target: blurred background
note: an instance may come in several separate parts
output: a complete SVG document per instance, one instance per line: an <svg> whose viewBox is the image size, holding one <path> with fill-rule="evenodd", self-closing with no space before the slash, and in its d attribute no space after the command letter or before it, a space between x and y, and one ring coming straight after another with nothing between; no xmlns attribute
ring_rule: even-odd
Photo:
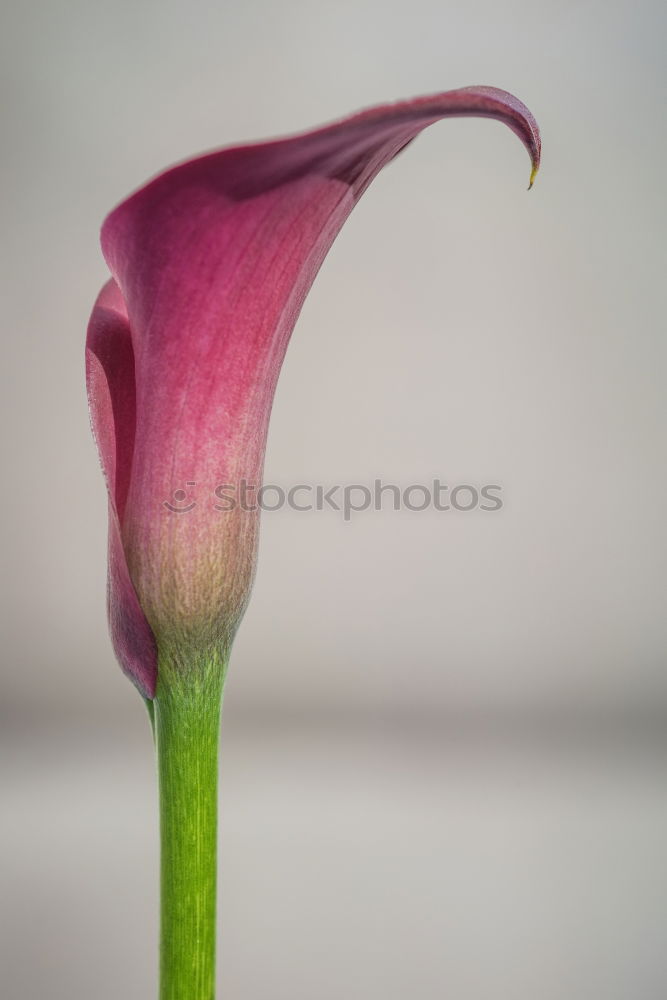
<svg viewBox="0 0 667 1000"><path fill-rule="evenodd" d="M362 512L346 524L336 512L264 514L257 586L233 653L223 715L219 987L224 998L423 1000L662 1000L667 979L667 705L664 524L665 460L665 6L655 0L542 0L269 2L4 0L0 35L2 92L3 518L1 977L6 1000L143 1000L156 994L157 818L152 746L143 704L114 662L105 621L106 502L88 422L83 377L84 326L106 271L98 246L98 225L111 207L156 171L205 149L301 130L374 103L481 82L509 89L530 105L542 128L545 158L535 189L527 194L528 158L510 130L485 120L448 121L430 129L382 173L352 215L319 274L293 336L275 402L265 474L269 482L499 483L504 490L501 512Z"/></svg>

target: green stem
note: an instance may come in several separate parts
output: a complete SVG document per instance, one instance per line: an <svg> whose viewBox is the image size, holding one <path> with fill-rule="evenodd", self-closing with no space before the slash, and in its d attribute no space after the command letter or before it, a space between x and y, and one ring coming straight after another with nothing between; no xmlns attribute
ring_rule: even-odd
<svg viewBox="0 0 667 1000"><path fill-rule="evenodd" d="M161 850L160 1000L215 1000L215 985L217 836L217 780L220 713L224 671L218 663L184 674L161 663L157 693L153 704L159 787Z"/></svg>

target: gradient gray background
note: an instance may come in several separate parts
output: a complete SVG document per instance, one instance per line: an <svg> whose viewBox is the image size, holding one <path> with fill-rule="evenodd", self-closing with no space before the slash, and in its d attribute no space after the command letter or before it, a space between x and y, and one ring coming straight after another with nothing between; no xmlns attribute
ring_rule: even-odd
<svg viewBox="0 0 667 1000"><path fill-rule="evenodd" d="M106 496L88 426L83 379L84 325L106 272L97 241L99 223L112 206L155 171L207 148L304 129L367 105L473 83L504 86L528 102L543 129L544 163L534 191L527 195L528 157L508 130L488 121L450 121L430 129L379 177L351 217L320 273L293 337L276 398L267 456L267 482L391 481L500 482L506 506L497 514L365 512L346 525L336 513L264 515L257 584L234 651L223 720L220 995L235 1000L334 998L492 1000L662 1000L667 979L665 571L665 392L664 5L654 2L385 2L33 2L3 4L2 47L3 564L1 976L3 1000L144 1000L155 995L157 870L155 792L149 731L141 701L115 665L104 622Z"/></svg>

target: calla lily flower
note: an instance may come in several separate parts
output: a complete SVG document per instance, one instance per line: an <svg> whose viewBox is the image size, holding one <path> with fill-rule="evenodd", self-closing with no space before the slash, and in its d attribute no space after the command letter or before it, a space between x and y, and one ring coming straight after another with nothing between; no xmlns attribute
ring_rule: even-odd
<svg viewBox="0 0 667 1000"><path fill-rule="evenodd" d="M505 122L523 142L532 160L531 183L540 162L538 127L528 109L509 93L487 87L470 87L416 100L375 108L304 135L207 154L166 171L127 199L108 216L102 230L102 248L112 276L94 305L87 338L87 382L93 428L107 482L109 501L108 617L118 661L148 702L157 750L161 828L161 1000L212 1000L215 993L215 931L218 735L224 674L231 644L249 597L256 557L259 513L238 504L231 510L213 502L220 485L260 484L270 411L283 357L305 296L345 219L377 173L426 127L447 116L483 116Z"/></svg>
<svg viewBox="0 0 667 1000"><path fill-rule="evenodd" d="M87 339L87 379L92 422L109 490L109 617L113 642L120 664L147 700L154 698L158 681L158 651L164 648L226 654L249 597L256 557L259 513L239 510L220 512L210 501L218 484L260 483L271 405L286 347L305 297L324 258L350 212L378 172L428 126L447 116L482 116L503 122L523 141L532 161L531 185L539 164L540 140L535 118L519 100L499 89L477 86L371 109L317 130L280 140L228 149L195 158L163 173L119 205L104 221L101 245L112 276L94 306Z"/></svg>

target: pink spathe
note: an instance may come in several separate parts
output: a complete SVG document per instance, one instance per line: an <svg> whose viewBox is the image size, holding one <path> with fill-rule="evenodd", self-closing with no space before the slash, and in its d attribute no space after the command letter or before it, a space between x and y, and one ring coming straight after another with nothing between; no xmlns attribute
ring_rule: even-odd
<svg viewBox="0 0 667 1000"><path fill-rule="evenodd" d="M258 512L215 510L214 491L219 484L260 483L270 410L284 354L303 301L331 244L363 191L382 168L425 127L447 116L482 116L504 121L522 140L531 157L533 178L539 164L540 142L537 126L528 109L509 93L487 87L472 87L372 109L324 128L291 138L214 152L172 168L129 197L109 215L102 229L102 248L113 277L100 294L91 317L87 345L88 388L93 427L109 489L109 613L113 643L121 665L145 697L152 698L156 689L158 645L205 650L228 649L248 600L256 558ZM179 488L184 496L191 487L196 500L189 511L174 510L166 503Z"/></svg>

